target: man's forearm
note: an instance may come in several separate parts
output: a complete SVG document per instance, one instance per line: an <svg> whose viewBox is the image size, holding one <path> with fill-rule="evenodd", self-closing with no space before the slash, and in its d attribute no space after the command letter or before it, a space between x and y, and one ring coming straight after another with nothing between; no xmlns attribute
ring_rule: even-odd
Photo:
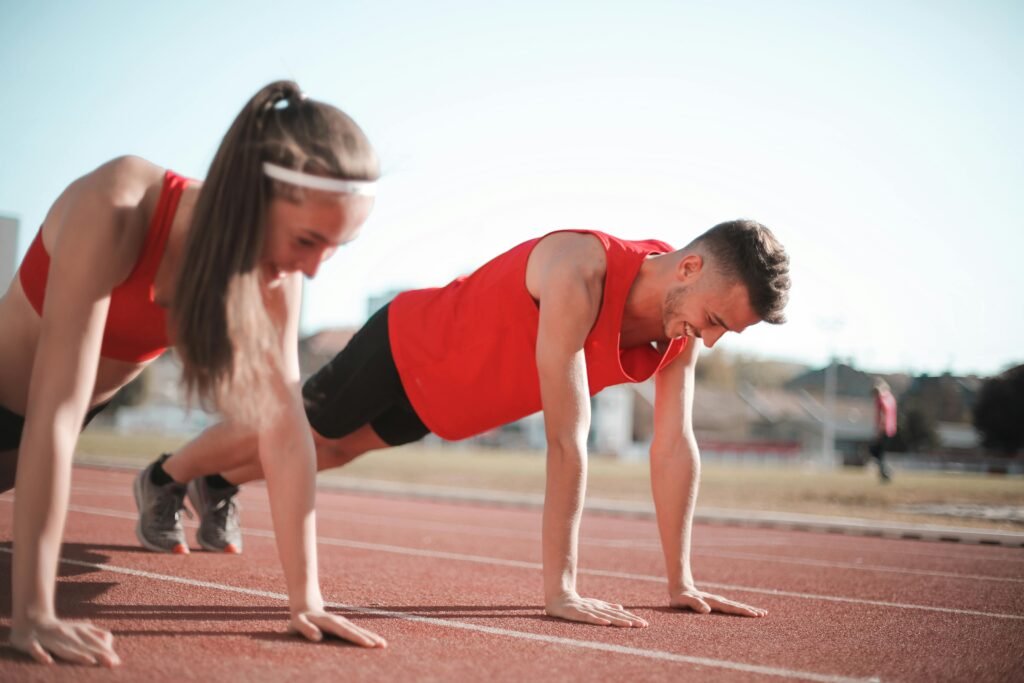
<svg viewBox="0 0 1024 683"><path fill-rule="evenodd" d="M680 590L694 585L689 561L692 523L699 485L700 463L696 442L692 438L684 440L671 449L651 449L651 480L660 537L665 558L669 591Z"/></svg>
<svg viewBox="0 0 1024 683"><path fill-rule="evenodd" d="M543 514L543 565L545 600L549 601L576 591L576 572L578 552L578 532L586 486L586 454L580 448L549 444L547 459L547 473L545 498Z"/></svg>

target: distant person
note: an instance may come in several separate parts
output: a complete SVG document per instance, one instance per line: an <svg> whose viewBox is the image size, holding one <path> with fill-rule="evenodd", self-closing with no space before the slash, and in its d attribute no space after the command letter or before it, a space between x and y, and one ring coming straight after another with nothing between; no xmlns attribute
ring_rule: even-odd
<svg viewBox="0 0 1024 683"><path fill-rule="evenodd" d="M578 595L576 585L578 531L586 486L587 440L591 418L589 397L607 386L656 378L655 432L651 450L651 481L667 569L669 605L705 613L713 610L755 617L767 612L698 589L690 568L691 527L699 480L699 456L691 422L698 338L709 348L727 331L740 332L757 322L782 323L790 284L787 253L767 228L753 221L740 220L719 224L677 251L660 240L629 241L590 230L559 231L521 244L445 287L404 292L375 314L333 360L307 381L303 390L321 470L343 465L364 452L418 441L431 431L448 440L465 439L543 409L547 439L547 481L543 520L544 603L547 614L567 620L628 627L647 624L617 604ZM181 484L207 478L237 486L264 476L255 437L221 425L213 427L178 452L151 464ZM220 514L203 516L199 535L242 546L235 507L221 497ZM180 530L176 511L155 506L143 508L142 527Z"/></svg>
<svg viewBox="0 0 1024 683"><path fill-rule="evenodd" d="M110 633L87 622L62 620L57 614L54 593L72 474L72 457L80 431L115 395L173 342L182 358L186 385L239 421L260 426L254 434L273 505L276 538L289 591L292 628L311 640L320 640L322 630L370 647L383 644L382 639L325 610L318 581L314 518L315 456L299 388L297 336L302 274L312 277L325 257L356 236L373 205L372 184L379 174L377 157L361 129L338 108L305 97L294 82L280 81L264 87L245 105L222 141L203 184L136 157L115 158L73 182L52 205L0 307L0 491L15 487L11 644L41 662L119 664ZM139 483L145 499L158 489L182 500L185 490L154 478ZM188 551L167 536L147 536L164 550Z"/></svg>
<svg viewBox="0 0 1024 683"><path fill-rule="evenodd" d="M870 454L877 461L880 481L884 483L890 482L892 478L892 469L885 459L885 451L889 441L897 433L897 408L896 401L887 383L880 378L875 380L872 391L874 398L874 437L869 447Z"/></svg>

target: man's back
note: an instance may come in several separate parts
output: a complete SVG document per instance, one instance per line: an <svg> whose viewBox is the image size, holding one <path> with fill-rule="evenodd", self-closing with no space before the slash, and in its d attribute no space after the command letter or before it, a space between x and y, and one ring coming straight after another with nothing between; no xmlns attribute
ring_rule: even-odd
<svg viewBox="0 0 1024 683"><path fill-rule="evenodd" d="M459 278L445 287L404 292L392 302L390 339L397 368L412 404L430 430L447 439L466 438L541 410L540 392L535 361L539 308L526 287L526 270L530 255L544 237L523 243L488 262L469 276ZM620 349L619 337L626 298L643 261L651 254L670 252L672 247L660 241L626 241L595 231L573 231L600 240L607 261L602 308L585 345L589 386L592 395L612 384L643 381L676 357L685 343L677 339L661 354L652 345Z"/></svg>

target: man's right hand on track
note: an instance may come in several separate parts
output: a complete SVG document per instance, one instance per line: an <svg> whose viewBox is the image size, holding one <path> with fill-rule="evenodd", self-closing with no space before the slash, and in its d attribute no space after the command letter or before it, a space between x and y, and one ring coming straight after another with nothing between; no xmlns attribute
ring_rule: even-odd
<svg viewBox="0 0 1024 683"><path fill-rule="evenodd" d="M561 596L548 602L545 608L546 613L550 616L572 621L601 625L608 625L622 627L645 627L649 624L639 617L630 613L624 609L622 605L610 603L597 599L581 597L577 594Z"/></svg>

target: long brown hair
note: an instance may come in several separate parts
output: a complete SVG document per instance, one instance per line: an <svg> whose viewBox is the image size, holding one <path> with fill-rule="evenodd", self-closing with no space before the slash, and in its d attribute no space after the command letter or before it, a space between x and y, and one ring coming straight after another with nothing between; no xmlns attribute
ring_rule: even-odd
<svg viewBox="0 0 1024 683"><path fill-rule="evenodd" d="M176 335L176 347L183 363L183 382L189 395L197 395L203 404L213 404L232 417L254 424L273 398L268 385L282 377L281 334L267 310L267 292L261 283L260 260L264 245L268 204L273 197L281 195L298 202L295 189L272 181L263 174L262 162L331 177L354 180L376 180L379 174L378 160L367 138L353 120L337 108L305 97L296 82L278 81L265 86L251 98L233 122L216 153L197 200L176 287L171 313Z"/></svg>

